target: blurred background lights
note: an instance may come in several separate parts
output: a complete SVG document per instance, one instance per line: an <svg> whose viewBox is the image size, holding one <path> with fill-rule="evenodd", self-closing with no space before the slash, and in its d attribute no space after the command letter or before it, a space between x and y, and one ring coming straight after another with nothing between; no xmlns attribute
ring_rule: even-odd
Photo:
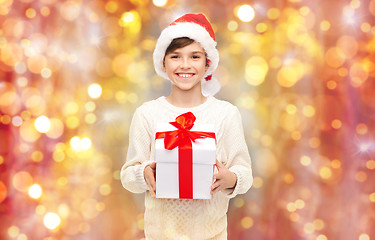
<svg viewBox="0 0 375 240"><path fill-rule="evenodd" d="M110 0L112 1L108 1L105 5L105 9L110 13L113 13L117 11L119 6L118 7L118 3L117 2Z"/></svg>
<svg viewBox="0 0 375 240"><path fill-rule="evenodd" d="M63 109L65 114L69 115L70 114L74 114L78 112L79 111L79 107L77 103L71 101L66 103L64 109Z"/></svg>
<svg viewBox="0 0 375 240"><path fill-rule="evenodd" d="M86 150L90 149L90 148L92 144L91 140L89 138L85 137L83 139L82 137L80 144L82 148L82 149Z"/></svg>
<svg viewBox="0 0 375 240"><path fill-rule="evenodd" d="M166 5L167 1L168 0L153 0L153 4L158 7L162 7Z"/></svg>
<svg viewBox="0 0 375 240"><path fill-rule="evenodd" d="M315 114L315 109L314 107L310 105L307 105L303 107L303 114L307 117L313 117Z"/></svg>
<svg viewBox="0 0 375 240"><path fill-rule="evenodd" d="M41 15L45 17L49 16L50 12L50 9L47 7L45 6L41 8L40 11Z"/></svg>
<svg viewBox="0 0 375 240"><path fill-rule="evenodd" d="M6 199L7 195L7 188L3 182L1 180L0 183L0 204Z"/></svg>
<svg viewBox="0 0 375 240"><path fill-rule="evenodd" d="M31 185L33 181L33 179L29 172L23 171L21 171L14 174L12 180L13 187L17 190L23 192L27 192L28 189Z"/></svg>
<svg viewBox="0 0 375 240"><path fill-rule="evenodd" d="M266 31L268 27L267 24L263 23L258 23L256 26L256 28L257 32L262 33Z"/></svg>
<svg viewBox="0 0 375 240"><path fill-rule="evenodd" d="M52 230L56 229L61 223L61 220L58 214L52 212L48 212L44 217L43 220L44 226L49 229Z"/></svg>
<svg viewBox="0 0 375 240"><path fill-rule="evenodd" d="M50 130L51 122L49 118L45 116L39 116L35 121L35 127L37 131L41 133L45 133L49 131Z"/></svg>
<svg viewBox="0 0 375 240"><path fill-rule="evenodd" d="M71 116L67 117L65 121L67 128L74 129L78 127L80 123L80 119L78 117L74 116Z"/></svg>
<svg viewBox="0 0 375 240"><path fill-rule="evenodd" d="M370 240L370 238L368 234L364 233L360 234L360 235L358 239L359 240Z"/></svg>
<svg viewBox="0 0 375 240"><path fill-rule="evenodd" d="M40 151L34 151L31 156L31 159L35 162L40 162L42 161L44 156L42 152Z"/></svg>
<svg viewBox="0 0 375 240"><path fill-rule="evenodd" d="M23 121L21 117L17 116L15 116L14 118L13 116L12 123L13 125L17 127L21 125Z"/></svg>
<svg viewBox="0 0 375 240"><path fill-rule="evenodd" d="M52 71L48 68L43 68L41 71L41 75L43 78L47 78L51 77Z"/></svg>
<svg viewBox="0 0 375 240"><path fill-rule="evenodd" d="M51 118L53 119L50 119L51 123L51 127L49 131L46 134L49 138L56 139L62 136L64 132L64 126L63 122L59 119L55 118Z"/></svg>
<svg viewBox="0 0 375 240"><path fill-rule="evenodd" d="M366 152L370 149L371 145L370 143L361 143L359 146L359 151L362 152Z"/></svg>
<svg viewBox="0 0 375 240"><path fill-rule="evenodd" d="M369 196L370 201L374 203L375 203L375 191L373 194L372 192Z"/></svg>
<svg viewBox="0 0 375 240"><path fill-rule="evenodd" d="M268 65L266 61L262 57L256 56L252 56L246 63L246 70L245 72L246 80L250 85L257 86L261 84L264 80L268 71Z"/></svg>
<svg viewBox="0 0 375 240"><path fill-rule="evenodd" d="M104 112L103 116L103 120L106 122L112 122L118 119L121 119L121 114L122 116L121 112L114 110L109 110L105 112Z"/></svg>
<svg viewBox="0 0 375 240"><path fill-rule="evenodd" d="M237 22L232 20L233 21L228 22L227 26L228 30L232 31L236 31L238 27L238 23Z"/></svg>
<svg viewBox="0 0 375 240"><path fill-rule="evenodd" d="M122 15L121 20L125 23L129 23L134 21L135 20L135 16L133 12L126 12Z"/></svg>
<svg viewBox="0 0 375 240"><path fill-rule="evenodd" d="M366 162L366 167L371 170L375 169L375 160L371 160L373 159L369 160Z"/></svg>
<svg viewBox="0 0 375 240"><path fill-rule="evenodd" d="M350 5L351 8L356 9L360 7L361 5L361 4L360 0L351 0Z"/></svg>
<svg viewBox="0 0 375 240"><path fill-rule="evenodd" d="M95 99L100 97L102 93L102 87L98 84L91 84L88 89L88 93L91 98Z"/></svg>
<svg viewBox="0 0 375 240"><path fill-rule="evenodd" d="M14 226L9 227L8 230L8 234L11 238L15 238L19 235L20 231L20 229L16 226L12 225Z"/></svg>
<svg viewBox="0 0 375 240"><path fill-rule="evenodd" d="M271 8L267 11L267 15L269 19L273 20L277 19L280 15L280 10L277 8Z"/></svg>
<svg viewBox="0 0 375 240"><path fill-rule="evenodd" d="M320 24L320 29L323 31L327 31L329 30L331 25L329 21L325 20L323 20Z"/></svg>
<svg viewBox="0 0 375 240"><path fill-rule="evenodd" d="M248 22L252 21L255 15L255 11L254 11L253 7L247 4L244 4L239 7L236 14L239 19L244 22Z"/></svg>
<svg viewBox="0 0 375 240"><path fill-rule="evenodd" d="M330 168L326 167L322 167L319 172L320 175L322 179L329 179L332 175L332 170Z"/></svg>
<svg viewBox="0 0 375 240"><path fill-rule="evenodd" d="M290 221L295 222L297 222L298 221L300 217L298 213L294 212L292 212L289 217Z"/></svg>
<svg viewBox="0 0 375 240"><path fill-rule="evenodd" d="M75 136L70 140L70 144L72 148L76 151L81 151L90 149L92 144L91 140L87 137L82 138L82 139L77 136Z"/></svg>
<svg viewBox="0 0 375 240"><path fill-rule="evenodd" d="M317 236L316 240L328 240L328 239L325 235L321 234Z"/></svg>
<svg viewBox="0 0 375 240"><path fill-rule="evenodd" d="M80 142L81 144L81 139L78 137L77 136L73 137L70 141L70 144L73 149L80 149L81 145Z"/></svg>
<svg viewBox="0 0 375 240"><path fill-rule="evenodd" d="M65 218L69 216L70 210L69 206L66 204L60 204L58 208L58 212L61 217Z"/></svg>
<svg viewBox="0 0 375 240"><path fill-rule="evenodd" d="M255 177L253 181L253 187L256 188L260 188L262 187L264 183L263 184L263 179L259 177Z"/></svg>
<svg viewBox="0 0 375 240"><path fill-rule="evenodd" d="M311 159L307 156L302 156L300 159L301 164L304 166L309 166L311 162Z"/></svg>
<svg viewBox="0 0 375 240"><path fill-rule="evenodd" d="M351 25L355 24L356 22L356 17L354 9L349 7L350 6L345 6L343 9L343 18L345 22Z"/></svg>
<svg viewBox="0 0 375 240"><path fill-rule="evenodd" d="M245 217L241 220L241 224L244 229L248 229L252 227L254 223L253 219L250 217Z"/></svg>
<svg viewBox="0 0 375 240"><path fill-rule="evenodd" d="M143 102L170 94L169 82L155 75L152 54L160 31L175 19L188 12L202 12L211 20L218 42L221 62L216 74L223 87L218 96L238 106L244 125L244 132L252 159L254 181L250 191L231 200L228 215L228 239L265 239L277 236L296 239L323 240L350 238L360 240L369 240L375 233L373 226L374 215L369 210L375 203L373 184L375 180L374 138L375 126L371 118L375 110L375 63L375 0L321 1L288 0L251 2L217 1L136 0L124 1L109 0L85 1L69 1L43 0L39 5L30 0L2 0L0 6L0 155L0 217L0 235L10 239L42 239L47 240L123 236L132 239L142 239L144 226L144 202L137 196L123 189L119 182L128 144L129 126L134 112ZM34 231L43 222L53 230L49 237L45 231ZM175 231L170 228L166 231L172 239L177 238ZM353 213L349 218L342 217L345 212ZM114 222L113 227L103 226L107 222Z"/></svg>
<svg viewBox="0 0 375 240"><path fill-rule="evenodd" d="M28 191L29 196L34 199L39 199L42 195L42 189L40 185L38 184L34 184L31 186L30 187Z"/></svg>

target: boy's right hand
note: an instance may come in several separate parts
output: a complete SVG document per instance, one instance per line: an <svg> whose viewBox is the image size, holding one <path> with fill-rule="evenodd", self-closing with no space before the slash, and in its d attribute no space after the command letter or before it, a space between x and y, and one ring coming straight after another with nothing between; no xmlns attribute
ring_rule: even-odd
<svg viewBox="0 0 375 240"><path fill-rule="evenodd" d="M153 162L145 167L144 172L144 177L147 184L149 188L153 198L157 197L156 196L156 183L155 179L156 167L156 162Z"/></svg>

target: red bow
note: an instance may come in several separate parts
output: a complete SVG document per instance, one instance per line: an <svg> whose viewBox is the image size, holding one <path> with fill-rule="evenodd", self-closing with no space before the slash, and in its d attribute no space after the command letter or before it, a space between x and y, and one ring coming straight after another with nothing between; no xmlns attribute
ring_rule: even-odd
<svg viewBox="0 0 375 240"><path fill-rule="evenodd" d="M215 138L215 133L211 132L202 132L190 131L194 124L196 118L191 112L187 112L177 117L175 122L171 122L169 123L178 129L173 131L159 132L156 133L155 139L160 139L164 138L164 143L165 149L171 150L178 146L179 156L179 194L180 198L193 198L193 171L192 142L199 138Z"/></svg>

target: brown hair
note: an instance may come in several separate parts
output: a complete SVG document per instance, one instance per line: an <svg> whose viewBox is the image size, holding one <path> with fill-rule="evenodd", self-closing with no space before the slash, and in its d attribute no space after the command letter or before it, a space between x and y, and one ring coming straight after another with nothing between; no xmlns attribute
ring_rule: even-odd
<svg viewBox="0 0 375 240"><path fill-rule="evenodd" d="M166 50L165 55L165 56L171 52L177 49L182 48L191 44L196 41L187 37L179 37L181 38L176 38L172 40L172 41Z"/></svg>
<svg viewBox="0 0 375 240"><path fill-rule="evenodd" d="M179 37L181 38L177 38L173 39L169 46L167 48L164 56L163 63L164 65L165 56L177 49L182 48L191 44L195 42L196 41L192 39L187 37ZM209 60L207 59L207 55L205 52L206 58L206 66L209 66Z"/></svg>

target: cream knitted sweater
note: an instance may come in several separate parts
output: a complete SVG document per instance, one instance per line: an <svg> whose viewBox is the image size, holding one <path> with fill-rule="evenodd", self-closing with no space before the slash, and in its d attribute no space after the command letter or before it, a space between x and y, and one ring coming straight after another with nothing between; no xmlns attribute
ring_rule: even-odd
<svg viewBox="0 0 375 240"><path fill-rule="evenodd" d="M171 105L164 96L145 103L136 110L131 123L129 135L129 145L127 159L121 170L121 182L126 189L134 193L141 193L146 192L145 201L144 229L146 238L150 240L181 239L199 240L208 239L227 239L227 220L226 216L229 200L238 194L246 193L251 186L253 181L250 158L244 136L240 114L237 108L228 102L221 101L213 97L208 97L204 103L196 107L190 108L181 108ZM157 122L173 122L178 115L191 111L196 117L196 123L207 123L214 124L217 142L217 159L237 175L237 184L233 191L226 190L215 194L210 200L174 199L153 199L144 178L144 167L154 161L154 141Z"/></svg>

